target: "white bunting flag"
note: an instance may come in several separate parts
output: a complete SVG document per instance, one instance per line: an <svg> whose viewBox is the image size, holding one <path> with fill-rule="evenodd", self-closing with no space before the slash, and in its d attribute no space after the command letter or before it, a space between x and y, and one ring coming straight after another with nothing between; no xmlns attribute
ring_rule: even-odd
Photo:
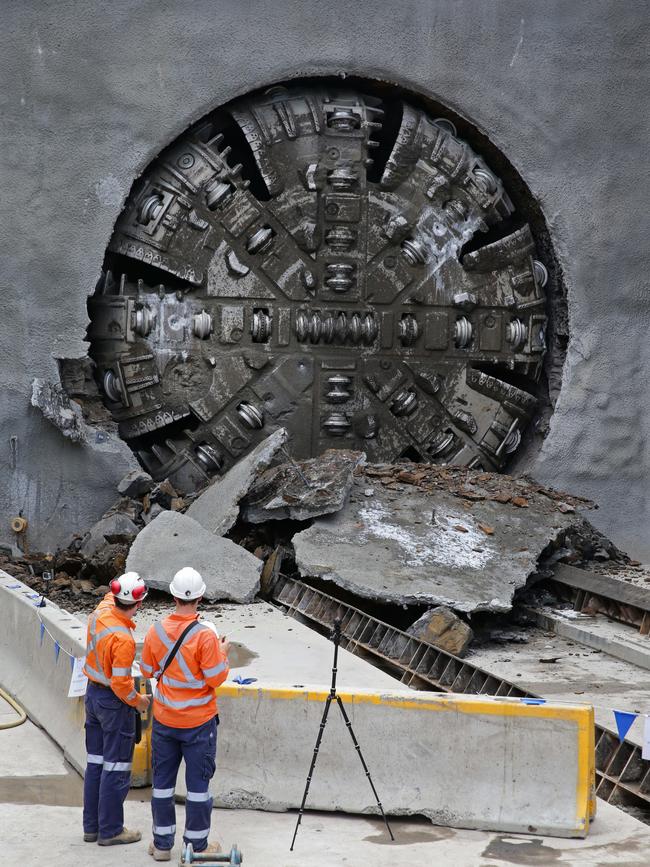
<svg viewBox="0 0 650 867"><path fill-rule="evenodd" d="M650 715L645 715L644 724L643 742L642 751L642 759L646 760L650 759Z"/></svg>

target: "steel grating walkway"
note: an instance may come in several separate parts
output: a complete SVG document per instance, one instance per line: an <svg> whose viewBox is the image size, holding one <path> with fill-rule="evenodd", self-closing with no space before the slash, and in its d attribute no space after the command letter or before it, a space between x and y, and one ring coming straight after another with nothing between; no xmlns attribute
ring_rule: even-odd
<svg viewBox="0 0 650 867"><path fill-rule="evenodd" d="M280 575L272 588L271 598L290 615L324 629L332 628L335 618L341 618L341 647L399 676L401 682L411 688L444 692L528 698L543 698L416 638L302 582ZM643 813L639 817L650 825L650 761L642 760L640 747L628 741L621 742L615 733L596 724L596 794L613 805L635 807Z"/></svg>

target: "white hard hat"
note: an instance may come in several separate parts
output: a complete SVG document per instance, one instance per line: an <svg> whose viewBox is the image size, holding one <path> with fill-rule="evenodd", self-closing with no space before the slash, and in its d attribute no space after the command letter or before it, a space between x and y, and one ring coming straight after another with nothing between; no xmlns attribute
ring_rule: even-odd
<svg viewBox="0 0 650 867"><path fill-rule="evenodd" d="M201 575L193 567L184 567L175 574L170 585L170 592L174 597L182 600L191 601L204 595L206 590L206 586L202 579Z"/></svg>
<svg viewBox="0 0 650 867"><path fill-rule="evenodd" d="M110 582L110 589L114 596L121 601L135 603L143 600L146 596L148 591L144 582L136 572L127 572Z"/></svg>

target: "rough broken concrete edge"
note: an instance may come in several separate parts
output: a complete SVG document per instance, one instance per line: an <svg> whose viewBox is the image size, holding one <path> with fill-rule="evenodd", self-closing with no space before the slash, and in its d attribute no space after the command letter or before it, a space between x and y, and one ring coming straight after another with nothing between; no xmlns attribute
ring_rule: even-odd
<svg viewBox="0 0 650 867"><path fill-rule="evenodd" d="M296 564L300 572L301 580L308 580L313 577L327 582L360 598L388 605L418 605L428 607L433 607L439 605L467 614L473 614L484 611L494 613L508 613L512 608L512 604L503 603L498 600L493 600L482 602L477 605L468 605L442 595L418 593L396 595L384 590L380 595L352 581L343 578L334 571L322 571L316 568L308 569L296 558ZM524 587L527 579L513 590L513 596L515 591Z"/></svg>
<svg viewBox="0 0 650 867"><path fill-rule="evenodd" d="M512 587L511 604L503 603L496 599L479 603L475 606L460 603L442 595L436 595L432 592L425 594L420 593L395 595L386 590L380 594L341 576L337 571L327 567L309 566L300 558L295 550L295 537L304 531L299 531L292 536L290 543L293 549L295 562L301 580L307 581L311 578L317 578L347 591L360 598L391 605L420 605L431 608L437 605L445 606L454 611L470 615L481 612L498 613L509 613L513 607L516 594L527 586L530 579L537 573L539 565L546 557L557 541L561 546L566 535L574 525L573 522L559 529L556 536L548 539L536 558L531 561L530 571ZM576 509L575 516L576 522L580 520L589 523L580 511Z"/></svg>
<svg viewBox="0 0 650 867"><path fill-rule="evenodd" d="M216 477L211 483L204 488L190 505L185 514L197 522L206 530L216 535L223 536L234 526L240 515L240 505L257 475L270 467L278 453L281 449L292 460L285 447L289 440L289 436L285 427L279 427L258 444L255 448L232 466L225 475ZM258 464L250 469L248 485L234 500L228 510L224 512L220 524L208 526L195 516L200 513L199 505L208 495L216 493L221 485L226 485L229 473L242 469L242 462L250 461L253 456L260 459Z"/></svg>
<svg viewBox="0 0 650 867"><path fill-rule="evenodd" d="M251 568L256 568L258 577L248 594L237 599L229 594L222 596L212 596L207 589L204 598L211 602L231 602L237 604L248 604L253 602L259 593L261 585L261 574L264 567L264 561L258 558L243 546L222 536L216 536L218 540L223 543L245 553L251 560ZM179 515L195 524L205 533L210 533L200 523L185 513L175 512L165 509L148 524L140 530L129 547L125 565L125 571L136 570L134 562L129 568L129 560L132 549L140 535L145 532L149 532L151 528L158 529L154 525L163 515L167 520L169 513ZM158 587L149 584L153 590L171 595L168 588Z"/></svg>

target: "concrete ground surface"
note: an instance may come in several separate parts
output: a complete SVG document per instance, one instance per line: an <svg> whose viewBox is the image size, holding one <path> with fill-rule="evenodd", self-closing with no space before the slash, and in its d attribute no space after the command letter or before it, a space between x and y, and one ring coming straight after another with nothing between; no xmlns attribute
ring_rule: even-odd
<svg viewBox="0 0 650 867"><path fill-rule="evenodd" d="M650 670L650 637L640 633L638 627L610 620L605 616L582 613L569 608L560 609L544 608L530 610L537 619L537 625L545 631L553 633L588 648L594 649L643 669Z"/></svg>
<svg viewBox="0 0 650 867"><path fill-rule="evenodd" d="M248 605L224 604L199 610L202 618L215 624L219 634L228 636L232 642L229 656L231 671L230 680L237 675L293 685L330 685L333 656L333 644L325 637L266 603L253 603ZM340 688L362 687L382 689L393 689L399 686L399 681L351 653L341 650L339 655L338 682ZM139 648L150 625L174 611L171 599L169 606L145 607L136 614L136 640ZM86 622L88 614L76 613L80 620Z"/></svg>
<svg viewBox="0 0 650 867"><path fill-rule="evenodd" d="M525 630L526 642L487 645L472 651L468 656L468 661L498 677L508 680L523 688L552 701L593 703L596 722L612 731L616 731L613 709L638 712L642 714L650 713L650 671L616 658L578 642L539 628ZM626 735L626 739L641 746L643 731L642 720L637 720Z"/></svg>
<svg viewBox="0 0 650 867"><path fill-rule="evenodd" d="M296 818L295 812L282 814L235 810L214 810L212 839L218 839L225 848L236 842L242 850L246 867L362 867L412 867L416 865L451 865L455 867L546 864L595 865L617 864L632 867L647 865L650 846L650 828L612 806L598 802L598 817L587 840L564 840L534 836L504 835L437 827L425 820L416 818L390 820L397 840L391 844L378 818L306 812L293 854L288 851ZM132 790L125 808L127 826L143 830L143 842L111 850L83 842L81 835L81 779L64 764L60 751L42 731L29 722L17 728L0 731L0 855L6 865L61 867L72 864L88 867L120 864L124 867L152 863L147 854L150 823L149 790ZM7 722L12 712L0 701L0 722ZM183 827L183 807L177 804L177 826ZM180 855L178 842L173 857Z"/></svg>

